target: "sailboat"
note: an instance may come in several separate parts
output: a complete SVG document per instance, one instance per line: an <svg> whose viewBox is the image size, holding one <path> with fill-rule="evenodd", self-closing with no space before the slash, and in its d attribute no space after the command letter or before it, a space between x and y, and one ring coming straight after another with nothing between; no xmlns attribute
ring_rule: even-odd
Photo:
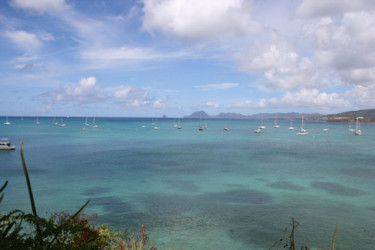
<svg viewBox="0 0 375 250"><path fill-rule="evenodd" d="M275 120L274 125L273 127L276 128L280 128L280 127L277 122L277 120Z"/></svg>
<svg viewBox="0 0 375 250"><path fill-rule="evenodd" d="M95 117L94 117L92 122L92 126L93 128L97 128L98 126L95 121Z"/></svg>
<svg viewBox="0 0 375 250"><path fill-rule="evenodd" d="M356 130L351 127L352 123L352 121L351 119L349 126L348 131L352 132L356 132L354 131Z"/></svg>
<svg viewBox="0 0 375 250"><path fill-rule="evenodd" d="M54 117L52 125L53 123L54 126L58 125L58 122L56 122L56 117Z"/></svg>
<svg viewBox="0 0 375 250"><path fill-rule="evenodd" d="M4 125L11 125L11 124L8 120L8 116L6 116L6 123L5 121Z"/></svg>
<svg viewBox="0 0 375 250"><path fill-rule="evenodd" d="M40 123L38 119L38 117L36 117L36 124L39 125Z"/></svg>
<svg viewBox="0 0 375 250"><path fill-rule="evenodd" d="M204 127L202 125L202 119L200 119L199 131L203 131L204 129Z"/></svg>
<svg viewBox="0 0 375 250"><path fill-rule="evenodd" d="M267 127L263 125L263 117L262 119L261 126L258 127L258 129L265 129Z"/></svg>
<svg viewBox="0 0 375 250"><path fill-rule="evenodd" d="M63 118L61 118L61 122L60 125L61 127L65 127L67 125L63 122Z"/></svg>
<svg viewBox="0 0 375 250"><path fill-rule="evenodd" d="M360 128L360 124L359 119L363 119L363 117L357 117L356 120L356 124L355 133L353 134L358 135L362 135L362 132Z"/></svg>
<svg viewBox="0 0 375 250"><path fill-rule="evenodd" d="M90 126L90 123L88 123L88 117L86 117L85 124L85 126Z"/></svg>
<svg viewBox="0 0 375 250"><path fill-rule="evenodd" d="M289 129L290 130L294 130L293 124L291 119L291 123Z"/></svg>
<svg viewBox="0 0 375 250"><path fill-rule="evenodd" d="M300 132L295 133L298 135L307 135L309 134L307 130L304 128L304 118L302 115L301 127Z"/></svg>

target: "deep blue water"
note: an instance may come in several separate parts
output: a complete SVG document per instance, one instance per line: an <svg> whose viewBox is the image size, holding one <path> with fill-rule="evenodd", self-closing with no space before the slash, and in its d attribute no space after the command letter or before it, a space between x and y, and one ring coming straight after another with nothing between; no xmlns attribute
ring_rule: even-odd
<svg viewBox="0 0 375 250"><path fill-rule="evenodd" d="M47 212L65 210L74 212L90 198L90 204L85 210L86 214L98 213L96 222L108 224L114 229L139 228L143 223L148 226L152 243L160 248L185 249L268 249L279 239L285 236L284 229L290 226L292 216L299 222L295 237L297 246L329 247L337 220L339 231L336 242L336 248L355 249L372 249L375 244L375 124L361 124L363 136L354 136L353 132L348 132L348 123L304 122L310 134L306 136L296 136L300 121L293 121L297 130L289 131L289 121L279 121L280 129L273 128L273 121L265 121L266 128L262 134L252 133L259 125L260 121L216 120L207 120L207 130L198 131L200 120L181 120L182 130L174 129L175 119L158 119L159 130L153 130L152 119L108 118L96 118L99 128L85 127L85 118L65 118L66 127L52 126L52 118L39 118L41 125L35 125L35 118L10 117L11 126L0 125L0 138L9 138L17 148L14 152L0 151L0 184L9 181L0 210L4 212L17 208L31 211L19 151L22 138L25 138L24 151L39 214L47 216ZM329 128L329 132L323 132L322 128ZM222 130L227 126L229 131Z"/></svg>

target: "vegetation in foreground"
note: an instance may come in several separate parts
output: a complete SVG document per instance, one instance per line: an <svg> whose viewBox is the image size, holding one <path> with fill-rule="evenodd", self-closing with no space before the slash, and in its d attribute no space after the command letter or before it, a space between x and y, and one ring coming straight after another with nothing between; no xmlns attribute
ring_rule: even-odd
<svg viewBox="0 0 375 250"><path fill-rule="evenodd" d="M48 219L38 216L30 181L23 154L23 141L21 147L21 156L24 173L26 180L32 211L32 214L19 210L14 210L4 215L0 213L0 249L123 249L142 250L146 249L153 250L157 248L150 246L146 226L142 225L141 229L137 232L113 232L107 225L102 225L97 228L89 223L89 218L82 213L83 209L88 205L90 201L88 201L73 215L63 212L52 214ZM0 205L4 197L4 191L8 184L7 180L0 189Z"/></svg>

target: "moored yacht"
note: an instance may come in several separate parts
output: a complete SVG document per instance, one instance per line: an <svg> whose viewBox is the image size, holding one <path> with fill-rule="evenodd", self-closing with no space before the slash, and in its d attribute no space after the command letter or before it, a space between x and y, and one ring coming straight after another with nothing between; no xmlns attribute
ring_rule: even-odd
<svg viewBox="0 0 375 250"><path fill-rule="evenodd" d="M15 146L13 144L12 146L8 139L4 138L3 138L1 139L0 140L0 150L15 150Z"/></svg>

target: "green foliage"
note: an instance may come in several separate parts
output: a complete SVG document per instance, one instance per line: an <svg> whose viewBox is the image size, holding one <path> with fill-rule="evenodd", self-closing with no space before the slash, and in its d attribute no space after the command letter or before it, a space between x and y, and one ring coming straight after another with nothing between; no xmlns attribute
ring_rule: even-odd
<svg viewBox="0 0 375 250"><path fill-rule="evenodd" d="M14 210L5 215L0 214L0 249L107 249L142 250L146 249L153 250L157 248L147 246L149 237L146 233L147 228L143 225L139 233L130 234L126 231L123 233L114 233L105 225L101 226L97 229L89 223L89 219L82 214L82 210L89 204L89 200L75 213L72 215L62 212L53 214L47 219L38 216L36 206L34 200L31 184L23 154L23 149L24 139L21 146L21 158L32 210L32 214L27 214L20 210ZM9 181L6 181L0 189L0 204L4 197L4 191Z"/></svg>

